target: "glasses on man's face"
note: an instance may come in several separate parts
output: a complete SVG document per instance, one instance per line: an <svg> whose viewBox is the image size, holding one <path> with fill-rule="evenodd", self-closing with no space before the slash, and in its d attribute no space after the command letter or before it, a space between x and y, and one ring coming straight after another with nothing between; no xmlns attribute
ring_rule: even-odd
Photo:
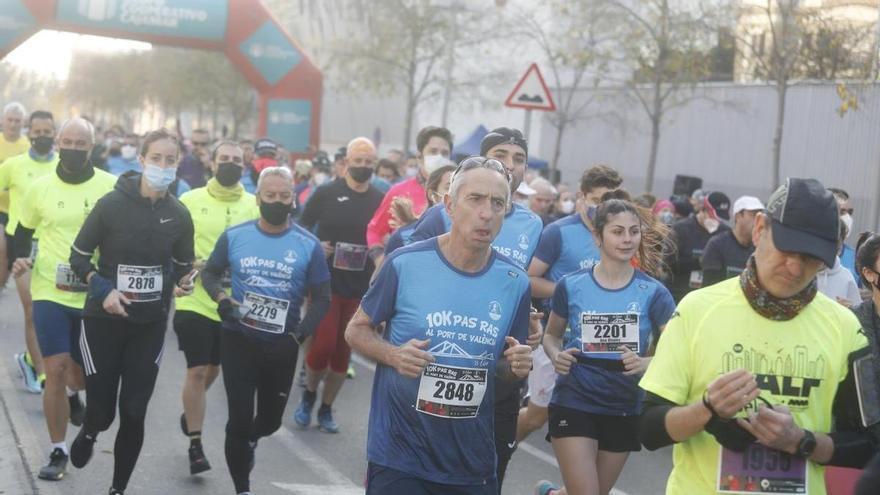
<svg viewBox="0 0 880 495"><path fill-rule="evenodd" d="M508 171L501 162L495 159L477 156L473 157L470 157L462 161L455 170L452 176L453 180L459 173L478 168L484 168L497 171L503 175L509 184L511 178Z"/></svg>

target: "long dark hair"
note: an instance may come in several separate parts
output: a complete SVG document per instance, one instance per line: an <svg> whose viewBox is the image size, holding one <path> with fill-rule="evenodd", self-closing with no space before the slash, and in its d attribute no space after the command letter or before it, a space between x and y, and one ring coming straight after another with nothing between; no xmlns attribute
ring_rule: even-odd
<svg viewBox="0 0 880 495"><path fill-rule="evenodd" d="M875 268L880 252L880 236L872 232L863 232L860 236L856 246L856 267L859 275L865 286L869 287L873 286L865 277L863 273L863 268L868 268L873 271L876 271ZM880 289L880 280L878 280L878 289Z"/></svg>
<svg viewBox="0 0 880 495"><path fill-rule="evenodd" d="M641 241L638 248L637 259L641 270L655 277L659 276L663 270L663 263L662 248L669 232L668 227L661 222L648 210L634 204L629 200L630 195L623 189L609 192L602 196L602 201L596 211L593 221L595 233L601 240L603 230L611 216L626 212L633 214L638 218L641 228Z"/></svg>

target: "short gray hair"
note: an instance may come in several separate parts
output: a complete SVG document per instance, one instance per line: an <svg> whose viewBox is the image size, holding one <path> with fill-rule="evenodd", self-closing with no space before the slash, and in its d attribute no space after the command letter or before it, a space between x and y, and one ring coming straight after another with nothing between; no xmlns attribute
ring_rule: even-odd
<svg viewBox="0 0 880 495"><path fill-rule="evenodd" d="M275 166L277 167L268 167L262 170L259 176L257 184L257 192L261 191L264 179L272 176L281 177L293 184L294 180L293 175L287 167Z"/></svg>
<svg viewBox="0 0 880 495"><path fill-rule="evenodd" d="M506 202L509 206L511 198L510 178L502 164L495 159L478 156L473 156L463 160L452 176L448 193L453 200L457 199L458 193L460 188L464 182L464 177L465 173L472 170L481 168L498 172L508 183ZM489 165L489 162L496 162L504 172L503 173L495 167Z"/></svg>
<svg viewBox="0 0 880 495"><path fill-rule="evenodd" d="M63 133L68 126L75 124L81 124L85 126L89 134L91 142L94 146L95 142L95 130L93 124L85 118L77 117L73 117L64 121L59 130L57 134L59 138Z"/></svg>
<svg viewBox="0 0 880 495"><path fill-rule="evenodd" d="M24 105L19 102L15 101L11 102L4 106L3 111L4 116L10 113L16 113L22 117L25 117L27 113Z"/></svg>

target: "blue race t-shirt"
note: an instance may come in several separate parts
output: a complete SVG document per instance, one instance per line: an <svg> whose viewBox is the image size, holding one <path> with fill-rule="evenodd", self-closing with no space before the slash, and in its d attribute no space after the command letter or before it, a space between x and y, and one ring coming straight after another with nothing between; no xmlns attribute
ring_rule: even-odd
<svg viewBox="0 0 880 495"><path fill-rule="evenodd" d="M397 470L432 482L459 485L483 485L495 478L494 411L495 364L502 354L508 334L524 343L528 333L530 302L529 280L525 272L509 259L493 251L485 268L477 273L464 273L453 267L441 254L436 238L399 248L384 263L374 283L362 300L362 308L374 327L386 322L384 338L395 347L414 339L429 339L428 351L437 359L426 367L420 378L406 378L389 366L378 364L374 380L369 421L367 454L370 462Z"/></svg>
<svg viewBox="0 0 880 495"><path fill-rule="evenodd" d="M279 234L267 233L258 228L258 221L254 220L229 228L220 236L207 263L212 271L222 272L228 268L231 275L232 298L242 304L243 317L239 322L232 324L224 322L223 327L262 340L273 340L293 331L300 322L300 308L309 288L330 282L330 276L323 250L318 239L302 228L294 224Z"/></svg>
<svg viewBox="0 0 880 495"><path fill-rule="evenodd" d="M553 282L557 282L564 276L581 269L590 268L600 260L600 253L590 230L584 223L579 213L574 213L546 226L542 234L537 250L534 256L549 266L544 278Z"/></svg>
<svg viewBox="0 0 880 495"><path fill-rule="evenodd" d="M517 204L513 204L510 212L505 216L501 229L492 244L495 250L513 260L523 269L527 269L533 255L538 247L542 234L543 224L539 216L535 214L530 210ZM414 242L429 239L443 234L449 231L451 227L451 220L443 204L437 204L426 210L416 225L415 229L410 238L410 242Z"/></svg>
<svg viewBox="0 0 880 495"><path fill-rule="evenodd" d="M849 271L853 276L857 283L858 287L862 288L862 282L860 277L856 268L855 250L850 246L844 243L840 256L841 265Z"/></svg>
<svg viewBox="0 0 880 495"><path fill-rule="evenodd" d="M387 240L384 251L385 256L389 255L399 248L411 244L411 237L417 225L418 220L397 229Z"/></svg>
<svg viewBox="0 0 880 495"><path fill-rule="evenodd" d="M658 341L660 328L665 325L674 312L675 304L669 291L659 282L637 269L629 283L621 289L611 290L601 287L596 280L592 267L565 276L558 282L552 301L552 311L568 322L571 334L564 344L564 349L575 348L582 351L576 355L579 362L572 367L570 373L558 377L551 401L552 404L596 414L627 416L639 414L644 393L638 386L639 376L628 376L595 360L613 361L622 371L621 352L625 346L644 357L651 343Z"/></svg>

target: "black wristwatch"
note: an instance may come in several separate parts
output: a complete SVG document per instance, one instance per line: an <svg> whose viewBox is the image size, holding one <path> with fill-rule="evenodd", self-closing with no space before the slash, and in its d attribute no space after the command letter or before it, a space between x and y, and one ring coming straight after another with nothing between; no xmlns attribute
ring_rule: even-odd
<svg viewBox="0 0 880 495"><path fill-rule="evenodd" d="M804 430L804 435L797 445L795 453L796 456L805 459L809 458L815 450L817 446L815 435L810 430Z"/></svg>

